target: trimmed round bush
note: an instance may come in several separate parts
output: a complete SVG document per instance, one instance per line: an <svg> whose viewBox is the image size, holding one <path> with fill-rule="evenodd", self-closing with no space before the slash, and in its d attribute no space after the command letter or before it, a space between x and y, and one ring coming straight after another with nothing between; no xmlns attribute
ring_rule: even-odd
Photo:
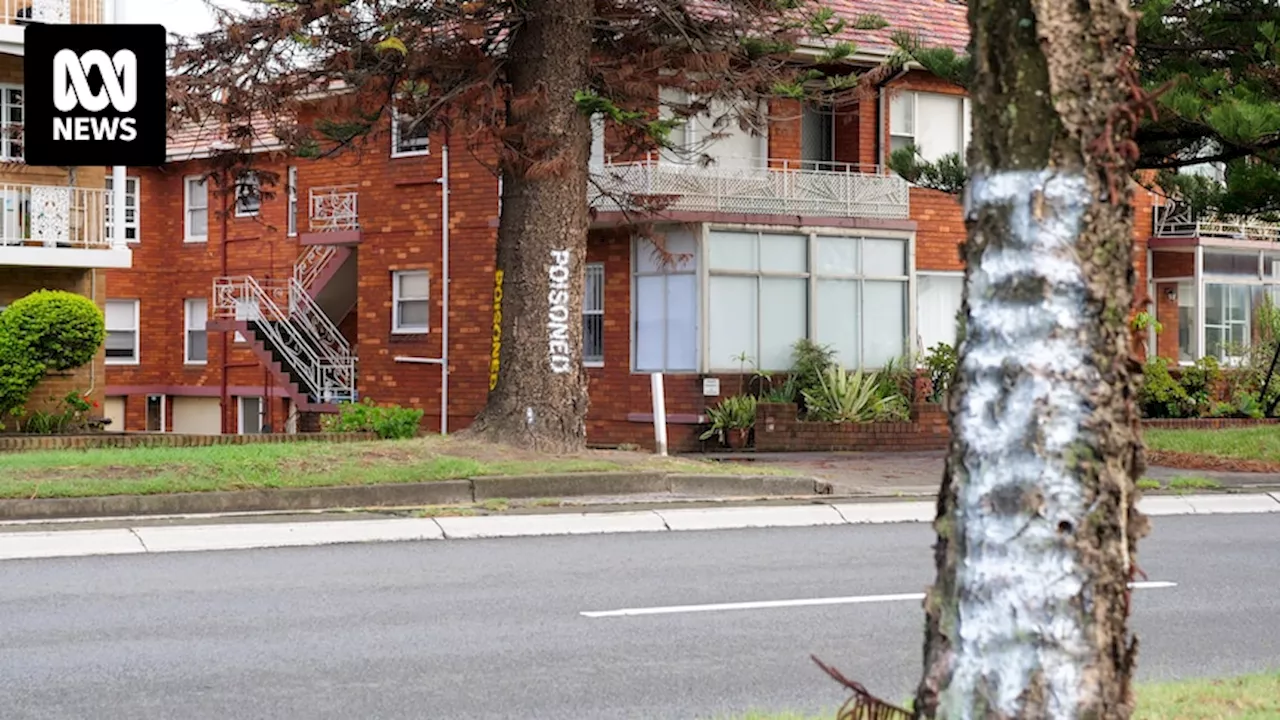
<svg viewBox="0 0 1280 720"><path fill-rule="evenodd" d="M16 301L0 314L0 415L25 404L31 391L46 372L70 370L92 361L105 339L105 321L102 311L88 298L68 291L37 291Z"/></svg>

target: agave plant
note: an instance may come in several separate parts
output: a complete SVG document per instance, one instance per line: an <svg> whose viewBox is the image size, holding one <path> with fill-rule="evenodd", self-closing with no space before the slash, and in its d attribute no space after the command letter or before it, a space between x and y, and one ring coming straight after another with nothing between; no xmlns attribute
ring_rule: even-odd
<svg viewBox="0 0 1280 720"><path fill-rule="evenodd" d="M906 398L898 392L890 392L875 373L864 375L860 369L851 374L841 366L829 367L819 378L819 388L815 390L804 390L803 394L810 416L822 421L839 423L905 420L909 415Z"/></svg>

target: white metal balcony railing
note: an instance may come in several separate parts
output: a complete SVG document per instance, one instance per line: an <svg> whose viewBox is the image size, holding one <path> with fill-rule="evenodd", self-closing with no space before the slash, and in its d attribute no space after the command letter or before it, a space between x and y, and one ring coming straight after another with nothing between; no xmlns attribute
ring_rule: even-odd
<svg viewBox="0 0 1280 720"><path fill-rule="evenodd" d="M329 232L359 230L358 213L358 190L356 185L337 186L312 188L309 192L309 226L311 232Z"/></svg>
<svg viewBox="0 0 1280 720"><path fill-rule="evenodd" d="M650 155L641 161L608 163L592 168L591 202L598 210L616 210L645 207L667 211L712 212L905 219L909 214L909 186L903 178L878 172L880 168L865 168L850 164L778 159L751 159L719 158L717 164L681 163Z"/></svg>
<svg viewBox="0 0 1280 720"><path fill-rule="evenodd" d="M1176 205L1157 207L1154 214L1154 236L1165 238L1203 238L1230 239L1274 243L1280 242L1280 224L1249 220L1211 217L1197 218L1186 207Z"/></svg>
<svg viewBox="0 0 1280 720"><path fill-rule="evenodd" d="M87 24L102 23L104 19L103 0L0 0L0 24L26 25L32 23L63 24Z"/></svg>
<svg viewBox="0 0 1280 720"><path fill-rule="evenodd" d="M80 187L0 184L0 246L27 246L95 249L110 249L112 245L107 228L107 190Z"/></svg>

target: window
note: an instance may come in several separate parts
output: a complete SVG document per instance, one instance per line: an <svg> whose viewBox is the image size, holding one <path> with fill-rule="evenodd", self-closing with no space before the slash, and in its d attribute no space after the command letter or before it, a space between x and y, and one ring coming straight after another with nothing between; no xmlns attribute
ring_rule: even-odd
<svg viewBox="0 0 1280 720"><path fill-rule="evenodd" d="M124 234L126 242L137 242L139 238L139 217L138 213L139 191L139 179L135 177L127 177L125 187L125 209ZM108 237L114 239L114 203L112 198L113 184L113 179L109 174L104 182L107 192L105 217Z"/></svg>
<svg viewBox="0 0 1280 720"><path fill-rule="evenodd" d="M918 273L917 278L917 353L923 355L940 342L955 347L957 338L958 313L961 307L964 280L961 274L946 274Z"/></svg>
<svg viewBox="0 0 1280 720"><path fill-rule="evenodd" d="M1205 284L1205 336L1206 354L1222 360L1238 356L1250 341L1250 325L1249 320L1251 287L1246 285L1220 284Z"/></svg>
<svg viewBox="0 0 1280 720"><path fill-rule="evenodd" d="M238 176L236 182L236 199L234 213L236 217L251 217L259 214L261 203L261 195L260 180L257 174L252 172L245 172Z"/></svg>
<svg viewBox="0 0 1280 720"><path fill-rule="evenodd" d="M970 108L968 99L960 96L904 91L892 93L890 101L890 150L895 151L913 144L925 159L932 162L950 154L963 154L970 140Z"/></svg>
<svg viewBox="0 0 1280 720"><path fill-rule="evenodd" d="M805 169L816 170L832 170L831 164L834 160L834 112L830 106L819 106L807 105L803 108L801 120L801 154Z"/></svg>
<svg viewBox="0 0 1280 720"><path fill-rule="evenodd" d="M393 273L393 323L392 332L396 334L419 334L429 332L429 274L425 271L403 271Z"/></svg>
<svg viewBox="0 0 1280 720"><path fill-rule="evenodd" d="M667 232L662 242L665 253L660 252L651 240L639 239L633 243L634 293L634 367L639 372L694 372L698 366L698 285L695 240L690 232Z"/></svg>
<svg viewBox="0 0 1280 720"><path fill-rule="evenodd" d="M703 156L709 157L717 168L748 169L759 169L765 166L768 155L767 129L762 121L765 114L742 101L711 100L705 111L679 125L669 137L676 151L667 150L659 156L664 163L684 164L699 163ZM662 118L674 118L676 109L686 109L697 98L691 99L687 92L676 88L662 87L659 92L660 112Z"/></svg>
<svg viewBox="0 0 1280 720"><path fill-rule="evenodd" d="M287 220L288 225L286 233L289 237L295 237L298 233L298 168L291 165L289 168L289 216Z"/></svg>
<svg viewBox="0 0 1280 720"><path fill-rule="evenodd" d="M185 178L184 203L185 220L184 225L184 238L186 242L207 242L208 230L208 196L206 180L200 176L189 176Z"/></svg>
<svg viewBox="0 0 1280 720"><path fill-rule="evenodd" d="M907 331L907 242L899 239L818 236L815 264L816 294L815 342L836 348L839 361L848 367L876 368L904 354Z"/></svg>
<svg viewBox="0 0 1280 720"><path fill-rule="evenodd" d="M186 364L206 364L208 359L208 335L206 329L208 306L207 298L185 300L185 346L184 355Z"/></svg>
<svg viewBox="0 0 1280 720"><path fill-rule="evenodd" d="M105 317L106 331L105 352L106 362L110 364L137 364L139 360L139 338L138 330L139 300L108 300L105 304Z"/></svg>
<svg viewBox="0 0 1280 720"><path fill-rule="evenodd" d="M401 157L429 154L429 141L430 127L425 119L416 119L404 116L396 113L391 127L392 145L391 157Z"/></svg>
<svg viewBox="0 0 1280 720"><path fill-rule="evenodd" d="M604 265L600 263L588 263L586 267L586 277L583 306L583 339L584 361L588 365L603 366L604 294Z"/></svg>
<svg viewBox="0 0 1280 720"><path fill-rule="evenodd" d="M24 157L23 142L24 118L24 89L20 86L0 85L0 161L22 161Z"/></svg>
<svg viewBox="0 0 1280 720"><path fill-rule="evenodd" d="M146 432L165 432L166 428L165 395L148 395L146 399Z"/></svg>
<svg viewBox="0 0 1280 720"><path fill-rule="evenodd" d="M239 410L238 433L243 434L260 434L264 432L263 421L263 398L243 396L239 398Z"/></svg>
<svg viewBox="0 0 1280 720"><path fill-rule="evenodd" d="M759 369L780 371L789 367L793 343L807 335L809 299L809 237L805 235L712 231L709 236L709 332L708 361L711 369L733 369L741 366L744 352Z"/></svg>

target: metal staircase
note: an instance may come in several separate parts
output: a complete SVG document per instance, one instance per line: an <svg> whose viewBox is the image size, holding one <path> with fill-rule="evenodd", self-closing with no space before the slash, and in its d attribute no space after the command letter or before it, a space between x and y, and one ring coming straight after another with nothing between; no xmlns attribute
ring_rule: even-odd
<svg viewBox="0 0 1280 720"><path fill-rule="evenodd" d="M324 410L339 402L356 400L357 395L356 358L348 342L313 297L309 289L335 254L334 247L313 245L308 247L295 266L293 276L285 280L260 281L249 275L222 277L215 280L213 290L213 316L232 329L252 334L260 358L278 377L304 409Z"/></svg>

